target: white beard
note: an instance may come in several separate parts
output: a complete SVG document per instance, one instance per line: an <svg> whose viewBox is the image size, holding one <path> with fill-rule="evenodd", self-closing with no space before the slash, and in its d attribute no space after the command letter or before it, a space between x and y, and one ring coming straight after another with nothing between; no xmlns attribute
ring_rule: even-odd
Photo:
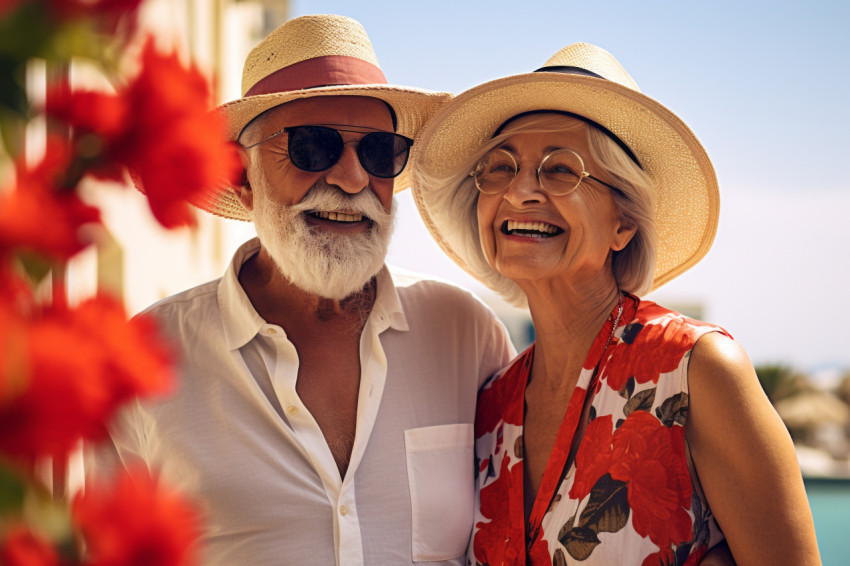
<svg viewBox="0 0 850 566"><path fill-rule="evenodd" d="M373 191L368 188L352 196L321 181L311 188L301 202L289 206L267 198L261 193L255 193L253 219L259 239L280 272L287 280L302 290L328 299L341 300L361 290L382 269L393 227L395 202L390 213L386 211ZM371 220L372 225L366 232L352 234L340 233L308 226L304 213L309 211L338 211L357 212Z"/></svg>

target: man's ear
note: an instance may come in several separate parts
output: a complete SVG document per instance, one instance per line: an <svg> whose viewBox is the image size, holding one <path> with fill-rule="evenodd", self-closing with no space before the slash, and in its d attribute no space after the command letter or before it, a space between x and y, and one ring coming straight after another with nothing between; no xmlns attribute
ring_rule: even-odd
<svg viewBox="0 0 850 566"><path fill-rule="evenodd" d="M253 210L253 194L248 177L248 169L251 164L251 160L246 149L242 145L237 142L233 142L243 167L240 183L238 186L233 187L240 201L247 210Z"/></svg>

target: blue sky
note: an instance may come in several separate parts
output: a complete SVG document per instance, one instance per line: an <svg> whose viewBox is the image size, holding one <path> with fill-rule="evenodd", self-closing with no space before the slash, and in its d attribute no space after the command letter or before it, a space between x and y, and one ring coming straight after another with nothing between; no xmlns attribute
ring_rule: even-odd
<svg viewBox="0 0 850 566"><path fill-rule="evenodd" d="M755 363L782 362L808 369L830 364L850 367L850 351L843 331L850 314L846 292L850 287L850 225L847 220L850 203L850 72L850 2L776 2L619 1L597 2L490 1L370 2L299 0L291 4L291 16L313 13L337 13L353 17L365 25L389 82L459 92L492 78L533 70L564 45L580 40L603 46L619 60L645 92L678 114L697 134L713 160L721 186L721 221L714 248L699 266L651 295L658 302L695 301L704 304L706 318L727 328L746 347ZM396 237L390 252L390 263L452 279L477 291L476 283L447 261L419 223L408 195L401 195Z"/></svg>

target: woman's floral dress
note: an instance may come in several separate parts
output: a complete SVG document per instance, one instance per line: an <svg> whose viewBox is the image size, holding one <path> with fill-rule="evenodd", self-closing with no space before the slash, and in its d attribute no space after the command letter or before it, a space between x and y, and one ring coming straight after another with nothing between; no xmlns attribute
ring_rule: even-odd
<svg viewBox="0 0 850 566"><path fill-rule="evenodd" d="M475 526L468 556L470 565L617 565L696 565L706 551L723 538L703 495L686 446L684 428L688 412L687 368L691 350L702 334L723 329L697 321L626 294L621 321L607 347L617 310L610 316L591 347L560 428L531 512L527 540L524 529L523 478L523 437L524 393L531 367L533 345L481 391L475 428L477 477ZM568 455L589 388L591 396L587 425L572 463L567 467Z"/></svg>

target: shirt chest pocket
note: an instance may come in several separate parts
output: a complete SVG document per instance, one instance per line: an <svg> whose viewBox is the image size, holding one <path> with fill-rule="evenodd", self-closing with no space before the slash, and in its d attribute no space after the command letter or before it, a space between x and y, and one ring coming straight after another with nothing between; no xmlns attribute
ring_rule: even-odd
<svg viewBox="0 0 850 566"><path fill-rule="evenodd" d="M445 560L465 554L472 528L474 497L474 468L473 455L474 435L473 424L452 424L405 430L405 444L412 513L412 556L414 561L434 561Z"/></svg>

